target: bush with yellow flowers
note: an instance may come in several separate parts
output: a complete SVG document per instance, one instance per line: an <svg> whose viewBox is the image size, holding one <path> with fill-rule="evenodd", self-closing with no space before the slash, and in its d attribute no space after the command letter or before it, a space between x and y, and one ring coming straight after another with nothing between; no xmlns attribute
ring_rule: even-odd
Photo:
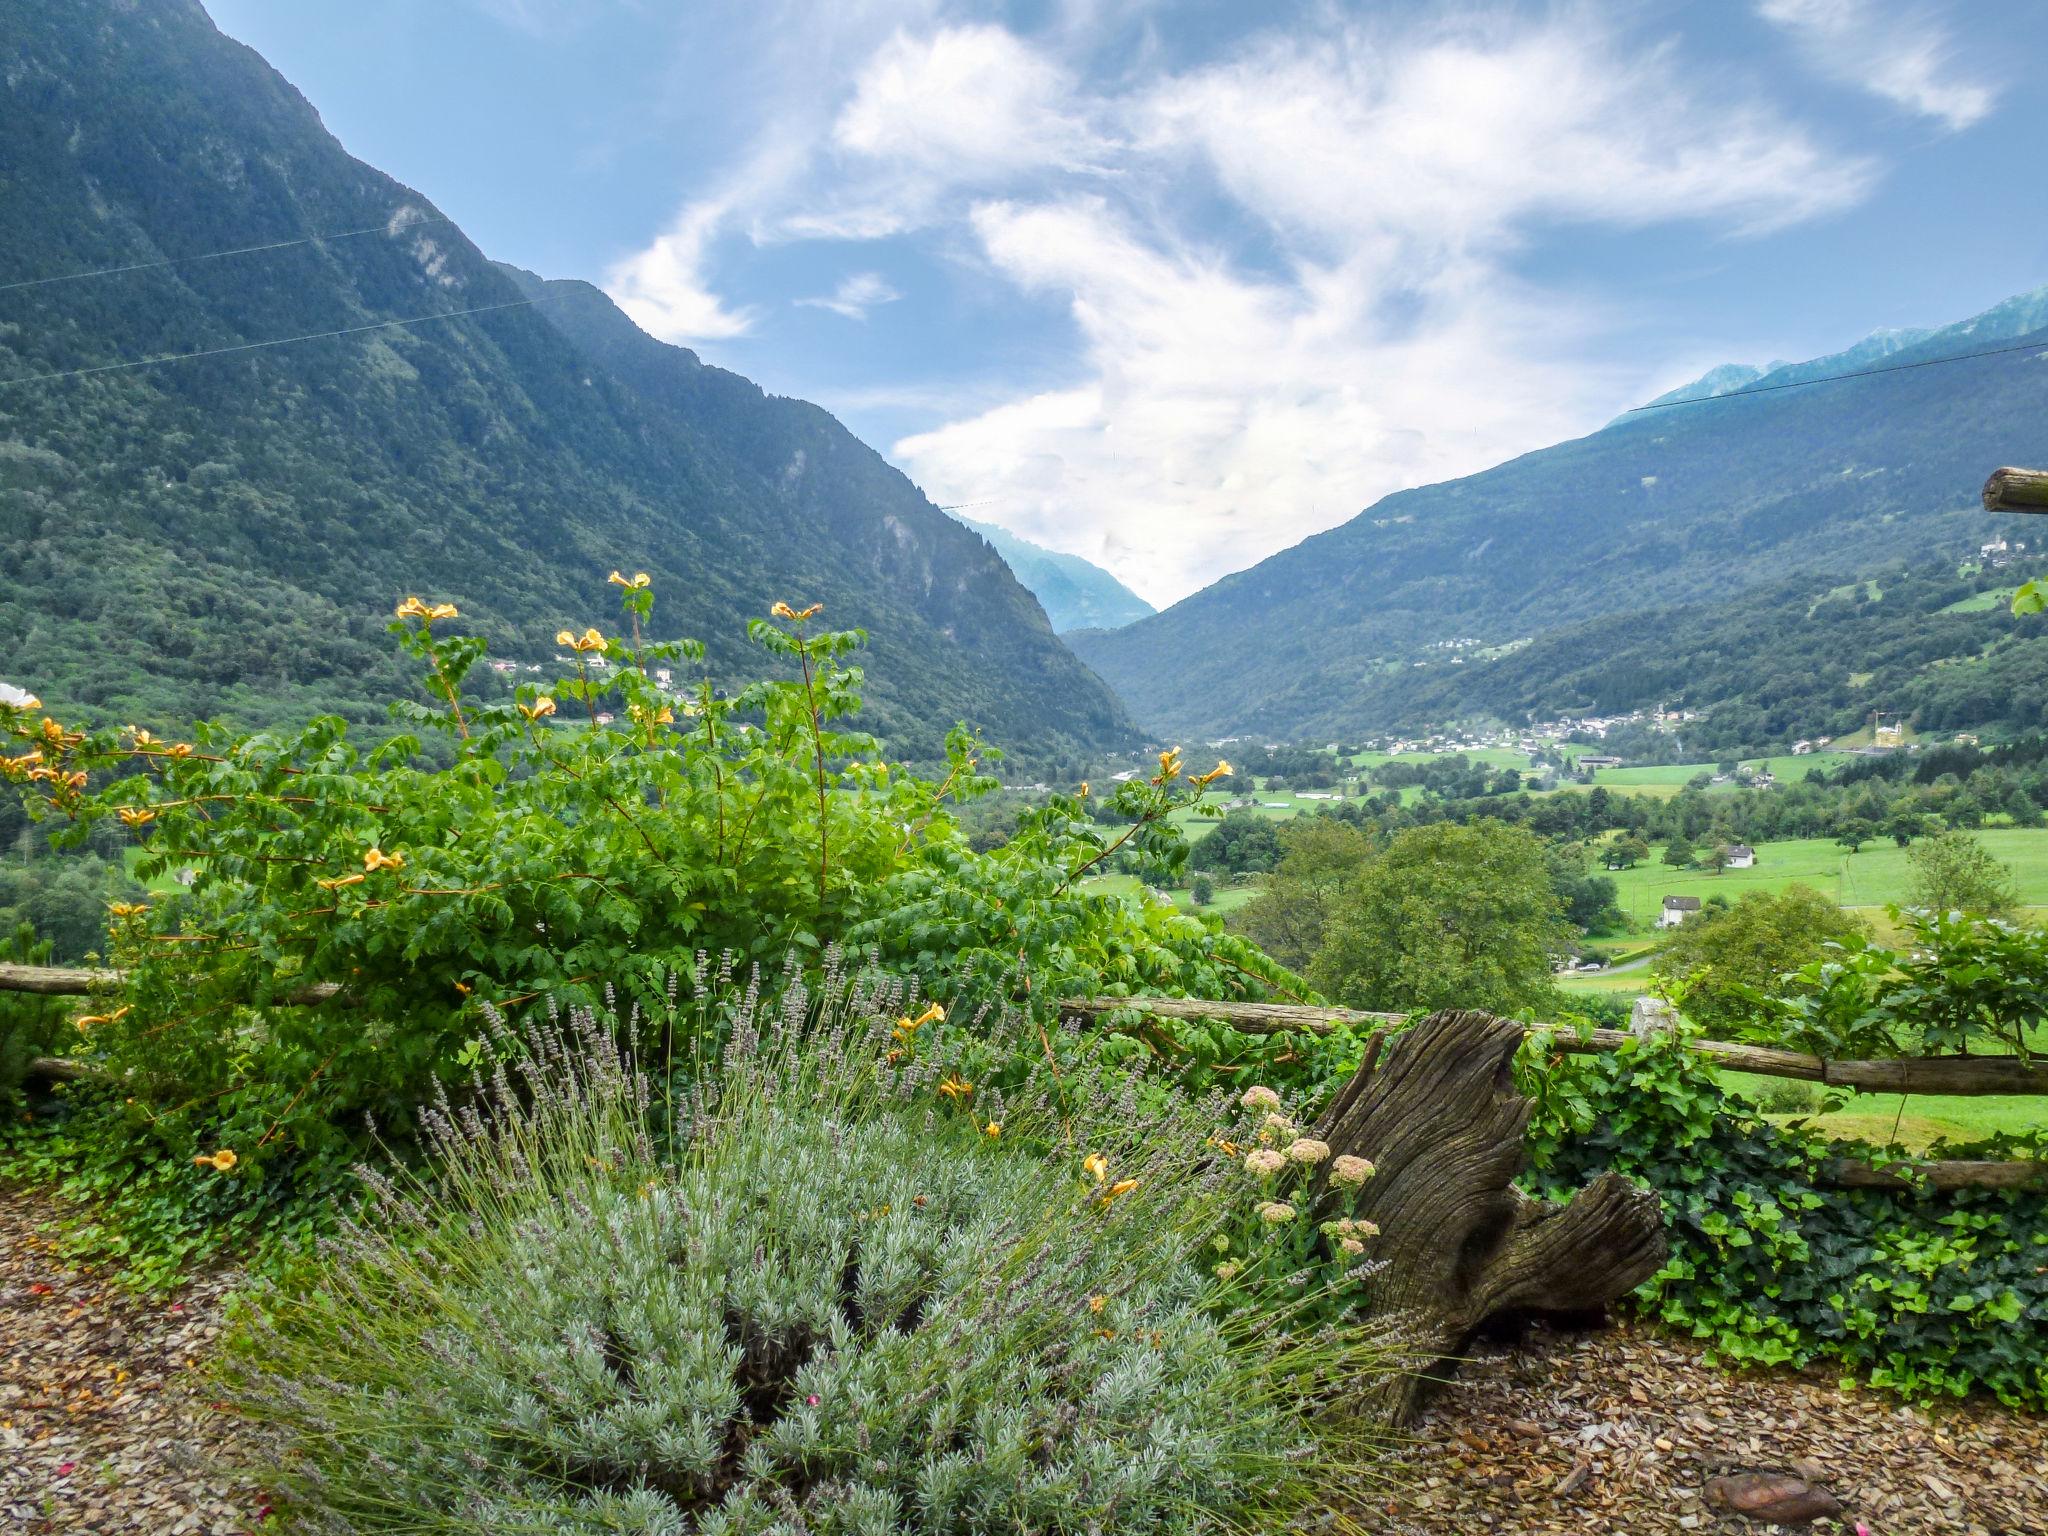
<svg viewBox="0 0 2048 1536"><path fill-rule="evenodd" d="M165 888L111 912L112 959L124 974L73 1048L122 1084L121 1134L174 1167L228 1147L239 1160L219 1178L253 1188L290 1158L350 1155L367 1115L400 1129L423 1096L474 1066L487 1005L509 1012L540 1004L643 997L700 951L777 962L844 942L961 1006L1007 1001L1041 1010L1065 991L1114 996L1157 990L1223 998L1301 987L1255 949L1167 906L1089 890L1087 878L1132 852L1170 867L1187 853L1172 817L1228 768L1190 775L1178 749L1109 798L1118 820L1099 824L1087 785L1032 810L1004 848L975 852L950 809L994 786L983 765L995 754L963 726L950 734L947 770L934 781L903 771L852 721L860 705L859 632L820 630L820 609L783 604L748 626L767 675L727 687L707 673L699 643L649 638L655 596L644 576L613 573L622 609L612 630L578 621L557 633L559 675L495 703L465 684L486 653L452 604L408 596L389 627L420 675L420 696L393 705L401 733L363 749L333 717L292 732L246 734L203 722L167 741L146 730L83 730L28 701L0 705L1 767L31 810L76 840L116 832L140 847L137 873ZM1124 1064L1163 1058L1187 1081L1274 1046L1209 1028L1132 1026L1047 1040L1047 1052Z"/></svg>

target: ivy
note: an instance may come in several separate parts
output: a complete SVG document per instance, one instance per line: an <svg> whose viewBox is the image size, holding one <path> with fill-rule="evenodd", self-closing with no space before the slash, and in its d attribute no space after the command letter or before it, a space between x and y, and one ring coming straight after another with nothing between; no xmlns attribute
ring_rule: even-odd
<svg viewBox="0 0 2048 1536"><path fill-rule="evenodd" d="M1709 1067L1675 1035L1627 1043L1610 1053L1565 1056L1539 1033L1524 1048L1523 1076L1537 1103L1530 1130L1532 1186L1559 1198L1610 1168L1646 1183L1662 1198L1671 1258L1634 1298L1645 1313L1711 1343L1713 1358L1739 1365L1831 1365L1850 1378L1922 1399L1988 1392L2006 1405L2038 1411L2048 1406L2048 1195L1981 1191L1946 1194L1827 1188L1819 1181L1823 1162L1870 1150L1769 1123L1721 1090Z"/></svg>

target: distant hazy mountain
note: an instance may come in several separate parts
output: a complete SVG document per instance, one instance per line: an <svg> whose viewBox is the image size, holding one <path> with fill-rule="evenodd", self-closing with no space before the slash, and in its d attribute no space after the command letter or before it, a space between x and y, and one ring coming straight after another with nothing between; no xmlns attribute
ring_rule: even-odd
<svg viewBox="0 0 2048 1536"><path fill-rule="evenodd" d="M0 290L0 382L223 348L225 356L0 386L0 655L8 676L63 707L148 722L219 710L255 722L328 710L378 719L397 678L384 629L396 598L411 591L455 601L501 655L546 657L555 630L615 616L607 571L645 569L656 577L658 632L702 638L720 675L743 680L765 664L742 630L777 600L824 603L826 623L866 628L870 722L899 753L928 754L959 718L1024 752L1084 750L1128 739L1130 724L1110 692L1057 640L1037 603L995 554L819 408L781 398L640 333L594 288L537 281L491 264L426 198L345 154L301 96L251 51L221 35L193 0L10 0L0 14L0 284L173 259L114 276ZM219 259L174 259L343 230L370 233ZM353 334L269 348L274 339L347 329Z"/></svg>
<svg viewBox="0 0 2048 1536"><path fill-rule="evenodd" d="M1961 559L2004 531L2025 538L2024 520L1990 518L1977 502L1984 476L1998 464L2048 461L2048 289L1932 333L1882 332L1844 353L1760 372L1717 370L1699 383L1708 399L1630 414L1588 437L1526 455L1474 476L1390 495L1357 517L1121 630L1069 639L1151 730L1178 735L1251 733L1308 738L1381 729L1414 705L1415 689L1403 674L1458 662L1466 675L1491 664L1507 646L1574 623L1588 659L1598 654L1601 618L1726 600L1754 587L1825 574L1838 583L1903 562ZM1875 366L1893 370L1801 389L1755 390ZM1674 619L1665 650L1682 663L1695 632ZM2014 346L2024 348L1933 367L1896 367Z"/></svg>
<svg viewBox="0 0 2048 1536"><path fill-rule="evenodd" d="M1105 570L1080 557L1044 548L998 527L954 514L955 519L987 540L1043 606L1055 631L1062 634L1081 629L1114 629L1157 611Z"/></svg>

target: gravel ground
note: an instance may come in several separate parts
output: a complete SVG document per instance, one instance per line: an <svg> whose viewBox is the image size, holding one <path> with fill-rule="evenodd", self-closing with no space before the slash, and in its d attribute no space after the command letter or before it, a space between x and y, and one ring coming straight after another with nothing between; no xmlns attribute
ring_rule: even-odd
<svg viewBox="0 0 2048 1536"><path fill-rule="evenodd" d="M1589 1335L1535 1333L1520 1346L1481 1355L1444 1390L1417 1428L1417 1441L1406 1454L1411 1495L1383 1511L1401 1536L1494 1532L1525 1536L1644 1536L1657 1533L1791 1530L1716 1513L1702 1498L1709 1477L1748 1472L1792 1472L1828 1489L1842 1504L1841 1518L1795 1528L1836 1534L1864 1523L1875 1536L2048 1536L2048 1420L1977 1405L1922 1412L1878 1393L1843 1391L1832 1379L1811 1373L1727 1372L1703 1364L1701 1346L1641 1327L1624 1325Z"/></svg>
<svg viewBox="0 0 2048 1536"><path fill-rule="evenodd" d="M1843 1518L1803 1529L1847 1533L1861 1519L1875 1536L2048 1536L2048 1420L1976 1406L1926 1414L1880 1395L1849 1392L1813 1375L1723 1372L1703 1364L1698 1346L1626 1324L1598 1334L1534 1333L1521 1345L1470 1362L1421 1421L1400 1474L1411 1492L1357 1514L1363 1528L1393 1536L1650 1536L1782 1529L1717 1514L1702 1501L1707 1478L1733 1472L1791 1470L1828 1488L1843 1504ZM0 1188L0 1530L9 1536L72 1532L247 1536L260 1523L264 1500L211 1465L236 1423L208 1401L194 1367L217 1338L230 1275L208 1276L171 1299L136 1299L58 1261L45 1234L50 1208L30 1192Z"/></svg>
<svg viewBox="0 0 2048 1536"><path fill-rule="evenodd" d="M193 1368L217 1337L226 1277L208 1276L171 1298L135 1298L57 1260L45 1232L50 1208L29 1191L0 1186L0 1532L21 1536L58 1532L146 1533L150 1536L240 1536L255 1529L264 1501L207 1466L235 1422L209 1405Z"/></svg>

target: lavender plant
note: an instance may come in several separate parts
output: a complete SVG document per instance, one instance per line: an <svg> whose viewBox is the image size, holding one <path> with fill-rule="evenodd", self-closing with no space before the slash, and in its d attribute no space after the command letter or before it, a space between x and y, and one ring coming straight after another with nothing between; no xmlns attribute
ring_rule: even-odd
<svg viewBox="0 0 2048 1536"><path fill-rule="evenodd" d="M1076 1094L1035 1078L1002 1095L964 1075L1003 1020L947 1035L941 1013L895 983L827 971L818 994L721 985L700 966L676 1002L675 1041L718 1042L718 1069L676 1073L692 1090L664 1105L661 1071L644 1071L615 1045L630 1025L579 1012L550 1026L496 1034L478 1102L424 1114L434 1161L417 1179L367 1172L373 1210L332 1249L316 1285L271 1302L234 1350L225 1389L268 1433L268 1478L306 1529L333 1531L827 1533L1231 1530L1371 1480L1375 1447L1341 1407L1362 1374L1393 1368L1374 1328L1337 1322L1287 1283L1220 1282L1200 1260L1251 1198L1241 1169L1213 1144L1223 1104L1141 1094L1128 1077Z"/></svg>

